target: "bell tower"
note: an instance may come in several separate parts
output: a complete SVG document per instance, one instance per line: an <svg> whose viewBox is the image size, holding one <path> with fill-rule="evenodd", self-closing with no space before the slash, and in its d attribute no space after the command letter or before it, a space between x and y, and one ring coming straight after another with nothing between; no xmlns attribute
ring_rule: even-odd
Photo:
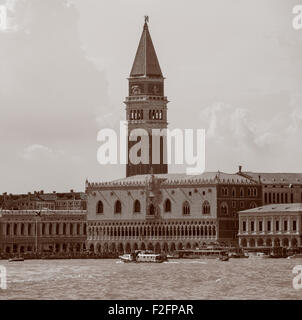
<svg viewBox="0 0 302 320"><path fill-rule="evenodd" d="M128 96L125 101L128 126L128 163L126 169L126 176L154 173L155 174L163 174L168 172L168 166L166 162L166 139L163 135L152 138L152 133L154 136L154 129L162 130L167 128L167 105L168 101L164 94L164 80L148 28L148 17L146 16L141 37L129 78L129 91ZM130 154L132 152L136 153L136 149L131 152L131 148L139 142L144 149L144 153L141 148L137 153L137 156L145 159L137 163L132 161ZM142 132L135 138L130 138L131 132Z"/></svg>

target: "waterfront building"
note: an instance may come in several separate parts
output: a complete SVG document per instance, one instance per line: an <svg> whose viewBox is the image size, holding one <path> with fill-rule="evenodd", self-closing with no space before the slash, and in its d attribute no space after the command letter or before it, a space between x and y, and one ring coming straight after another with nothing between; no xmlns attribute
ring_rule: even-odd
<svg viewBox="0 0 302 320"><path fill-rule="evenodd" d="M61 253L84 252L86 241L86 211L82 210L43 210L39 211L33 210L0 210L0 254L46 253L45 252Z"/></svg>
<svg viewBox="0 0 302 320"><path fill-rule="evenodd" d="M242 171L242 167L240 165L238 174L247 178L251 179L255 181L260 181L263 187L262 190L262 196L263 204L286 203L302 203L302 173L276 173L258 172L254 172Z"/></svg>
<svg viewBox="0 0 302 320"><path fill-rule="evenodd" d="M238 211L247 208L256 207L262 205L262 191L260 182L237 174L229 174L221 172L206 172L200 175L172 174L167 174L167 166L161 162L157 164L127 164L126 178L109 182L99 183L86 182L87 204L87 238L89 250L97 253L106 252L127 252L138 249L148 249L159 251L172 252L177 249L199 247L205 244L218 242L228 244L238 244ZM144 129L149 133L152 128L167 128L167 100L164 94L164 80L152 42L147 23L144 23L143 31L129 79L129 95L126 99L126 114L129 128ZM160 146L160 159L163 159L163 150L161 141ZM150 144L149 158L155 145ZM128 138L128 157L131 143Z"/></svg>
<svg viewBox="0 0 302 320"><path fill-rule="evenodd" d="M87 237L89 250L97 253L106 252L130 252L131 250L142 249L171 252L177 249L199 247L203 245L217 242L232 245L238 245L237 233L238 229L238 210L245 208L261 206L261 185L235 174L228 174L220 172L207 172L197 176L188 176L184 174L139 175L110 182L98 183L91 183L87 182L86 189L88 199L87 218Z"/></svg>
<svg viewBox="0 0 302 320"><path fill-rule="evenodd" d="M293 203L289 204L272 204L245 210L239 212L239 245L245 248L283 247L290 248L301 247L301 242L302 230L301 226L302 218L302 203Z"/></svg>
<svg viewBox="0 0 302 320"><path fill-rule="evenodd" d="M46 193L42 190L40 191L36 191L33 193L29 192L28 194L10 194L4 193L0 198L0 209L7 210L41 210L45 209L56 210L86 210L86 194L83 192L75 192L71 189L70 192L60 193L54 192L50 193Z"/></svg>

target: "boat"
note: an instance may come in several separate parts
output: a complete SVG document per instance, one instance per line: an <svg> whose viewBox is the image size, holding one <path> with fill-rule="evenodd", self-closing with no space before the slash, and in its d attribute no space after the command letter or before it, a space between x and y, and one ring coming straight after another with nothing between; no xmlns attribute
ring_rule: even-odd
<svg viewBox="0 0 302 320"><path fill-rule="evenodd" d="M143 251L139 250L129 254L124 254L120 256L119 257L121 261L127 263L131 262L138 263L161 263L165 261L167 261L167 257L163 254L158 254L151 251Z"/></svg>
<svg viewBox="0 0 302 320"><path fill-rule="evenodd" d="M179 258L188 259L216 259L220 257L221 256L228 256L228 250L225 249L208 247L208 248L197 249L193 250L176 250L176 254L177 253Z"/></svg>
<svg viewBox="0 0 302 320"><path fill-rule="evenodd" d="M270 258L270 254L267 254L263 252L248 252L249 258Z"/></svg>
<svg viewBox="0 0 302 320"><path fill-rule="evenodd" d="M228 261L229 260L229 256L227 255L223 255L218 258L220 261Z"/></svg>
<svg viewBox="0 0 302 320"><path fill-rule="evenodd" d="M179 256L174 254L167 254L167 259L179 259Z"/></svg>
<svg viewBox="0 0 302 320"><path fill-rule="evenodd" d="M12 262L19 262L24 261L24 258L22 257L13 257L15 258L11 258L7 261Z"/></svg>
<svg viewBox="0 0 302 320"><path fill-rule="evenodd" d="M269 255L269 258L275 258L273 259L280 258L287 258L287 256L282 254L275 254L273 253Z"/></svg>
<svg viewBox="0 0 302 320"><path fill-rule="evenodd" d="M229 258L249 258L249 255L245 253L241 253L231 252L229 254Z"/></svg>

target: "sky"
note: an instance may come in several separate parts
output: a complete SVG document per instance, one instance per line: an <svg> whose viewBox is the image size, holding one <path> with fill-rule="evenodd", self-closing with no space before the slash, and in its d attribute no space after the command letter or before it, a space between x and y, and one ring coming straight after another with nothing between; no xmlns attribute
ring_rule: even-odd
<svg viewBox="0 0 302 320"><path fill-rule="evenodd" d="M149 29L165 79L165 93L169 99L168 110L169 128L206 128L206 171L236 172L241 164L244 170L266 172L302 172L302 58L302 29L296 31L292 25L294 6L302 3L297 0L255 0L251 1L229 0L110 0L0 0L0 6L6 6L8 14L7 29L0 31L0 193L23 193L41 190L46 192L75 190L84 191L86 179L93 181L111 180L125 176L125 165L100 165L97 161L97 151L100 146L96 136L99 130L105 128L118 128L120 120L125 120L125 106L123 102L127 94L127 81L141 34L145 15L149 15ZM184 172L186 167L170 165L169 172Z"/></svg>

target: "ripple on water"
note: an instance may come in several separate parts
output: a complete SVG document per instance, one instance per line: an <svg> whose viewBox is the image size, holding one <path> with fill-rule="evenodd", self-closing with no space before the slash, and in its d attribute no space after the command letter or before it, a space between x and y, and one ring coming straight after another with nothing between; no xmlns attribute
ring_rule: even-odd
<svg viewBox="0 0 302 320"><path fill-rule="evenodd" d="M8 282L8 290L0 290L0 299L151 299L301 299L302 291L294 290L292 286L293 277L292 270L295 265L302 264L302 260L272 259L232 259L228 262L209 260L180 260L159 264L125 264L115 260L29 260L19 263L10 263L1 260L1 264L7 266Z"/></svg>

